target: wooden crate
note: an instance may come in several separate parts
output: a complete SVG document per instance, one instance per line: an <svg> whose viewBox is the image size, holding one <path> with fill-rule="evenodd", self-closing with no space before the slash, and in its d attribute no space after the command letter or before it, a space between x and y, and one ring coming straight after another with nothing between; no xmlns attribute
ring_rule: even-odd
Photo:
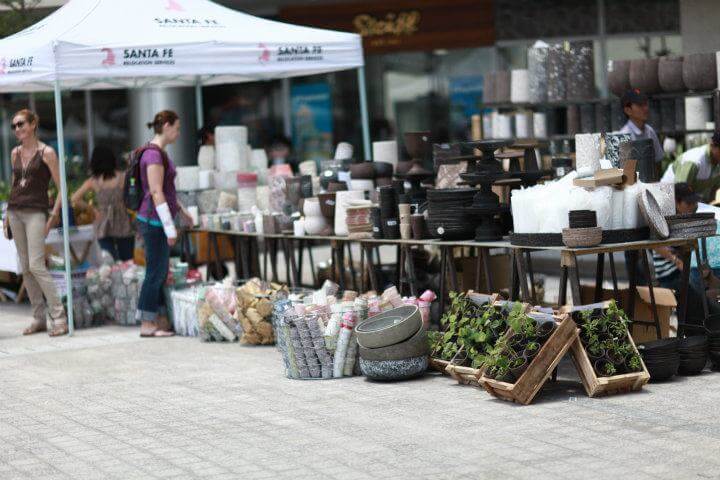
<svg viewBox="0 0 720 480"><path fill-rule="evenodd" d="M613 377L598 377L595 372L586 350L579 336L573 343L571 347L571 356L586 392L591 397L595 397L614 394L631 392L640 390L649 380L650 376L644 363L631 336L628 331L628 338L635 352L640 358L643 369L642 371L612 376Z"/></svg>
<svg viewBox="0 0 720 480"><path fill-rule="evenodd" d="M482 378L485 371L485 367L475 368L465 366L457 365L450 361L444 370L461 385L469 385L482 388ZM491 297L493 306L503 306L507 304L513 304L517 302L498 300L500 294L495 294ZM532 307L529 303L523 303L523 308L526 313L531 311Z"/></svg>
<svg viewBox="0 0 720 480"><path fill-rule="evenodd" d="M558 326L550 337L543 345L535 358L518 380L513 384L492 379L483 375L480 382L490 394L500 399L526 405L530 403L551 375L554 369L579 335L579 330L569 315L565 315L556 319ZM505 335L509 337L513 332L509 330Z"/></svg>
<svg viewBox="0 0 720 480"><path fill-rule="evenodd" d="M447 373L446 368L450 363L449 361L431 357L429 359L429 367L434 370L444 374Z"/></svg>

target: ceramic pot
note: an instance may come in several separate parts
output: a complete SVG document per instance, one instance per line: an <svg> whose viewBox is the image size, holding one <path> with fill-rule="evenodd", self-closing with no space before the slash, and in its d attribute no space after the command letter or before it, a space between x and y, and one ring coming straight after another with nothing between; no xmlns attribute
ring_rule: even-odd
<svg viewBox="0 0 720 480"><path fill-rule="evenodd" d="M630 89L630 79L629 75L630 71L630 60L612 60L610 63L610 68L608 70L608 87L611 92L620 98L626 91Z"/></svg>
<svg viewBox="0 0 720 480"><path fill-rule="evenodd" d="M683 78L683 66L684 62L682 56L667 56L659 58L658 67L658 78L661 89L665 92L681 92L687 90Z"/></svg>
<svg viewBox="0 0 720 480"><path fill-rule="evenodd" d="M304 226L305 232L309 235L319 235L325 231L328 225L328 224L324 217L320 215L315 216L305 216L304 221Z"/></svg>
<svg viewBox="0 0 720 480"><path fill-rule="evenodd" d="M404 140L406 149L411 159L418 160L422 160L427 159L431 151L431 143L430 138L431 132L427 131L420 131L416 132L406 132L404 135Z"/></svg>
<svg viewBox="0 0 720 480"><path fill-rule="evenodd" d="M412 337L418 330L422 328L422 319L418 307L414 305L407 305L383 312L360 324L355 329L359 346L367 348L379 348L397 344L405 341Z"/></svg>
<svg viewBox="0 0 720 480"><path fill-rule="evenodd" d="M683 64L683 80L686 87L691 90L698 91L712 90L717 88L716 54L714 53L702 53L692 54L685 56Z"/></svg>
<svg viewBox="0 0 720 480"><path fill-rule="evenodd" d="M653 94L661 92L658 76L658 64L659 60L656 57L651 59L639 59L631 60L630 67L630 71L629 75L631 88L638 89L643 93L648 94Z"/></svg>
<svg viewBox="0 0 720 480"><path fill-rule="evenodd" d="M317 216L323 216L321 211L319 198L315 197L305 199L303 206L303 213L306 217Z"/></svg>
<svg viewBox="0 0 720 480"><path fill-rule="evenodd" d="M494 89L495 97L494 101L500 103L506 103L511 101L511 72L508 70L504 70L495 72L495 82Z"/></svg>
<svg viewBox="0 0 720 480"><path fill-rule="evenodd" d="M393 173L393 164L388 162L383 162L375 161L371 163L374 170L374 178L387 177L387 178L392 177Z"/></svg>
<svg viewBox="0 0 720 480"><path fill-rule="evenodd" d="M400 175L406 174L409 170L413 167L414 163L413 161L399 161L396 169L396 173Z"/></svg>
<svg viewBox="0 0 720 480"><path fill-rule="evenodd" d="M336 192L331 192L329 193L322 193L318 195L319 205L322 214L327 220L331 221L334 219L336 202Z"/></svg>

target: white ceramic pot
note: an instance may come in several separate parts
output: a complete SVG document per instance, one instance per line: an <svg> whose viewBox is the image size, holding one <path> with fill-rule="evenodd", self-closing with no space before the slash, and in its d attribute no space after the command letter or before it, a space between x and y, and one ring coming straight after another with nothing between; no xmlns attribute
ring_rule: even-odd
<svg viewBox="0 0 720 480"><path fill-rule="evenodd" d="M323 216L318 215L316 216L306 216L304 220L304 224L305 232L309 235L319 235L325 230L327 226L327 222Z"/></svg>
<svg viewBox="0 0 720 480"><path fill-rule="evenodd" d="M319 200L317 197L312 197L304 200L303 212L306 217L313 217L322 216Z"/></svg>

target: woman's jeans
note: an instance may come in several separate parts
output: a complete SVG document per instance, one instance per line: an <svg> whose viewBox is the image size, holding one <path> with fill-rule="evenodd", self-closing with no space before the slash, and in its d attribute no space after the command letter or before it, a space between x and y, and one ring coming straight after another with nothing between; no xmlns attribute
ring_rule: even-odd
<svg viewBox="0 0 720 480"><path fill-rule="evenodd" d="M133 259L135 237L105 237L97 240L101 248L109 253L110 253L115 261L127 261Z"/></svg>
<svg viewBox="0 0 720 480"><path fill-rule="evenodd" d="M138 221L140 231L143 237L145 246L146 268L145 278L142 285L139 298L136 319L147 322L156 322L160 307L164 305L164 295L163 288L168 274L170 250L163 228Z"/></svg>

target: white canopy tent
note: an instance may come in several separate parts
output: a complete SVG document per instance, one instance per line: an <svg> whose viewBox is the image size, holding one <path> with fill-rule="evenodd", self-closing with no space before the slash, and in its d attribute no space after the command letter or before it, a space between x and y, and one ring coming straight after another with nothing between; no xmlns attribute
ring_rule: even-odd
<svg viewBox="0 0 720 480"><path fill-rule="evenodd" d="M364 149L367 159L371 156L362 46L360 35L292 25L251 16L205 0L70 0L67 4L35 25L0 41L0 92L25 92L54 90L61 182L63 224L68 225L68 210L61 94L62 89L96 89L195 86L196 90L198 123L202 123L202 105L201 86L302 76L357 68ZM72 305L71 264L66 262L68 305ZM64 229L64 258L70 259L68 231ZM74 329L72 308L68 308L70 331Z"/></svg>

